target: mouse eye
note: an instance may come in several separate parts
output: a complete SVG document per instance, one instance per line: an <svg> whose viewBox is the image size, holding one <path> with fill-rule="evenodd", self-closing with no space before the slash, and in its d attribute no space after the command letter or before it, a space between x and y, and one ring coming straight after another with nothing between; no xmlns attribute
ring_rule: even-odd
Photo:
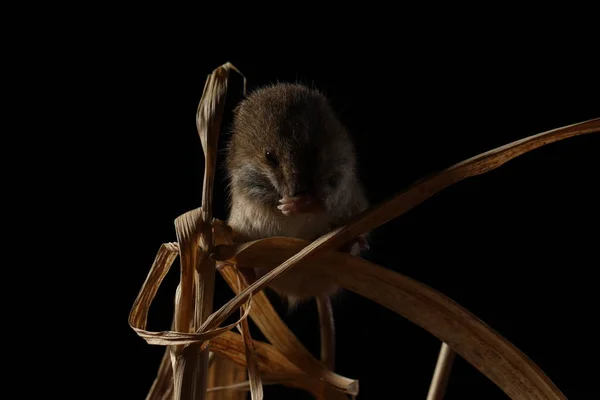
<svg viewBox="0 0 600 400"><path fill-rule="evenodd" d="M278 164L277 158L275 156L272 152L268 151L266 153L266 158L268 162L274 166L277 166Z"/></svg>

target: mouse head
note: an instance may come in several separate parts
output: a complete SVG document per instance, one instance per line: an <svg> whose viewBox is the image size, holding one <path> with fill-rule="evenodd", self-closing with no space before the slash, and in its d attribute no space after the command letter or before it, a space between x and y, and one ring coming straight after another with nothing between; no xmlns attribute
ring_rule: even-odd
<svg viewBox="0 0 600 400"><path fill-rule="evenodd" d="M232 196L242 196L247 200L263 204L268 207L278 208L287 216L284 203L295 204L291 199L308 201L315 205L324 205L343 188L344 183L350 180L355 168L354 148L346 131L333 112L328 101L320 92L298 84L279 84L256 90L236 108L231 139L228 146L227 166ZM294 212L303 212L302 208L292 207Z"/></svg>

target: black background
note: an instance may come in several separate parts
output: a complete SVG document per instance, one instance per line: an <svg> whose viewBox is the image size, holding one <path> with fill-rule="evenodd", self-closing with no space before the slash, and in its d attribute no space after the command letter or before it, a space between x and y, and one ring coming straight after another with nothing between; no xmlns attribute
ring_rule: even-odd
<svg viewBox="0 0 600 400"><path fill-rule="evenodd" d="M597 63L577 60L577 41L562 42L556 38L508 41L500 35L484 39L474 34L441 34L428 41L405 35L348 36L340 34L325 38L296 41L275 30L260 38L225 39L223 31L202 27L181 30L176 22L167 26L140 17L107 41L99 40L102 55L90 60L101 73L87 77L97 91L111 100L102 102L102 135L86 143L90 154L102 145L102 160L91 173L98 183L95 201L102 205L97 223L117 234L111 244L120 261L111 265L119 277L106 286L100 303L117 337L119 361L102 377L125 398L143 399L155 376L164 347L146 345L127 325L127 316L161 243L175 241L174 218L200 205L204 159L195 126L195 112L208 73L229 60L247 77L249 89L279 80L311 83L325 91L356 139L361 174L372 204L382 201L425 175L514 140L599 116ZM532 358L570 399L589 399L596 388L593 369L587 367L594 346L595 282L591 277L597 265L598 154L600 134L590 134L549 145L520 157L487 174L468 179L441 192L412 211L374 231L370 260L416 279L444 293L482 319ZM360 399L425 399L440 345L436 338L402 317L351 293L345 293L335 304L338 338L337 373L360 380ZM507 399L494 384L459 357L455 362L446 398ZM150 330L169 329L177 277L177 261L150 309ZM318 355L316 308L312 302L284 319L311 351ZM225 219L224 184L220 179L215 188L215 217ZM267 387L266 398L301 398L279 388ZM228 106L240 99L241 82L234 73ZM227 300L231 294L220 280L217 305ZM279 35L287 41L278 45Z"/></svg>

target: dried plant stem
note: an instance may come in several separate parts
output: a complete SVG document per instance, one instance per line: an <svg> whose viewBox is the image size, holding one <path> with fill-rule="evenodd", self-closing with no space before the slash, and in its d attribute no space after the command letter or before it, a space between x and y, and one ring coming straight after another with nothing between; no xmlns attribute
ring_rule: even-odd
<svg viewBox="0 0 600 400"><path fill-rule="evenodd" d="M324 364L326 368L333 371L335 368L335 325L331 300L329 296L323 295L316 298L317 307L319 315L320 327L321 360Z"/></svg>
<svg viewBox="0 0 600 400"><path fill-rule="evenodd" d="M157 375L147 395L146 400L161 400L172 399L173 393L173 377L170 356L170 349L167 347L162 358Z"/></svg>
<svg viewBox="0 0 600 400"><path fill-rule="evenodd" d="M428 393L427 400L442 400L444 397L453 362L456 354L446 343L442 343L429 391Z"/></svg>
<svg viewBox="0 0 600 400"><path fill-rule="evenodd" d="M214 244L212 232L212 192L214 184L218 137L225 104L229 69L234 66L227 64L215 70L207 79L202 96L197 109L196 124L205 156L205 163L202 207L182 215L176 221L176 229L180 246L182 270L181 279L181 300L177 308L176 332L194 332L208 317L212 311L215 274L215 260L209 256L212 252ZM175 400L205 400L208 375L208 348L202 348L201 341L184 346L178 345L174 347L173 358Z"/></svg>
<svg viewBox="0 0 600 400"><path fill-rule="evenodd" d="M242 337L245 350L246 362L248 373L252 400L263 400L263 394L262 379L258 364L255 347L250 332L249 323L248 319L243 318L238 326L238 330L240 331ZM238 292L240 291L246 286L240 272L236 269L237 275ZM243 317L244 307L240 311L240 316Z"/></svg>
<svg viewBox="0 0 600 400"><path fill-rule="evenodd" d="M192 333L195 329L194 319L197 306L195 300L195 294L199 291L195 287L200 278L200 271L199 266L203 253L197 246L204 227L200 209L195 209L178 217L175 221L175 225L178 242L181 263L180 282L180 294L176 309L175 330L179 332ZM207 352L199 352L199 344L193 343L189 345L176 345L172 347L173 376L174 384L174 399L193 400L203 399L202 394L199 388L206 386L206 372Z"/></svg>

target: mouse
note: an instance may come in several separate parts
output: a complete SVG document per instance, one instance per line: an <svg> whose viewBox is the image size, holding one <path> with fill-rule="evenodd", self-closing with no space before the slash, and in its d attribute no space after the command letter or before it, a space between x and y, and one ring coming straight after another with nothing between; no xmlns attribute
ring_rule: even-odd
<svg viewBox="0 0 600 400"><path fill-rule="evenodd" d="M248 241L277 236L293 237L311 241L342 225L351 217L367 209L369 203L358 173L356 148L348 130L335 112L328 97L316 88L298 83L281 82L260 87L247 94L234 109L229 139L225 149L229 212L227 223L236 234L236 241ZM332 296L341 289L333 282L317 280L294 267L267 285L293 306L315 296ZM354 255L359 255L369 248L367 232L344 249ZM267 273L260 269L240 268L246 280L250 283Z"/></svg>

